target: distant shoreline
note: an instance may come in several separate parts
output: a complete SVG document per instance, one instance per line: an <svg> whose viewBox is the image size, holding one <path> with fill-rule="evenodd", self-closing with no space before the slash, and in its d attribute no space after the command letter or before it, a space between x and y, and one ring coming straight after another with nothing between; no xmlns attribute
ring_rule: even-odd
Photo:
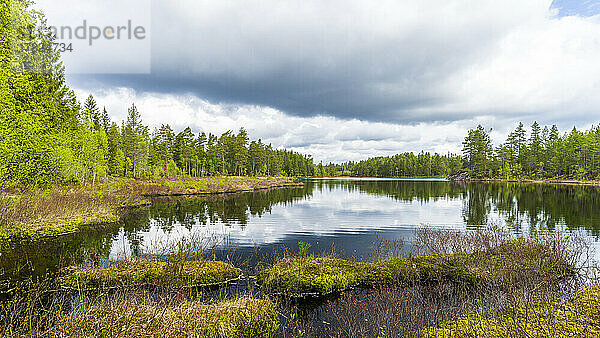
<svg viewBox="0 0 600 338"><path fill-rule="evenodd" d="M463 180L459 180L447 179L450 181L458 182L462 181L469 182L486 182L509 183L532 184L564 185L596 186L600 186L600 180L579 180L557 179L476 179L470 178Z"/></svg>
<svg viewBox="0 0 600 338"><path fill-rule="evenodd" d="M430 176L390 177L360 176L331 176L323 177L313 176L311 177L302 177L302 179L359 179L363 178L368 179L408 179L437 179L452 182L477 182L500 183L509 183L532 184L564 185L598 186L600 186L600 180L583 180L561 179L504 179L492 178L480 179L476 178L456 179L449 177Z"/></svg>

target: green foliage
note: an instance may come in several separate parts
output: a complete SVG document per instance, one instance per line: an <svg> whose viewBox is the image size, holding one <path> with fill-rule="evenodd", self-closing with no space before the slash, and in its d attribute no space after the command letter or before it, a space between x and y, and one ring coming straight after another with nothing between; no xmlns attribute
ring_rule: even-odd
<svg viewBox="0 0 600 338"><path fill-rule="evenodd" d="M472 177L481 178L487 175L492 156L492 147L490 137L480 124L477 129L469 130L468 135L463 143L463 152L466 165Z"/></svg>
<svg viewBox="0 0 600 338"><path fill-rule="evenodd" d="M307 257L309 254L309 250L311 246L311 244L300 241L298 244L299 248L299 256L302 257Z"/></svg>
<svg viewBox="0 0 600 338"><path fill-rule="evenodd" d="M445 155L433 154L426 152L422 152L418 154L410 153L399 154L389 157L377 157L358 162L349 162L337 165L331 163L325 166L321 163L316 168L316 176L347 176L370 177L445 177L462 169L462 162L460 157L455 155Z"/></svg>
<svg viewBox="0 0 600 338"><path fill-rule="evenodd" d="M463 143L463 156L433 154L422 152L417 155L410 153L399 154L389 157L376 157L364 161L325 165L321 163L315 166L315 176L405 177L444 177L466 170L471 178L482 179L496 178L501 179L551 179L574 180L600 180L600 126L594 126L586 131L580 131L575 128L568 133L561 135L557 127L543 127L534 121L528 137L526 128L521 122L508 136L505 142L494 148L487 130L482 125L469 131Z"/></svg>
<svg viewBox="0 0 600 338"><path fill-rule="evenodd" d="M53 40L42 14L32 10L28 0L6 0L0 6L1 28L0 65L0 188L25 185L48 186L53 184L92 183L109 175L140 178L159 177L237 175L262 175L313 176L315 168L311 158L294 152L274 149L258 140L250 142L247 133L242 127L237 134L229 131L219 136L203 133L196 136L189 127L177 134L166 124L152 135L141 119L141 114L135 104L129 108L127 119L120 127L111 121L105 108L101 111L91 94L80 108L73 92L66 86L64 71L59 54L52 49Z"/></svg>
<svg viewBox="0 0 600 338"><path fill-rule="evenodd" d="M574 129L561 136L556 126L542 128L538 123L534 121L529 137L522 123L518 125L514 131L509 134L505 142L492 150L487 133L480 127L475 130L471 130L465 141L464 159L472 178L532 179L595 180L600 177L600 126L595 126L584 132Z"/></svg>
<svg viewBox="0 0 600 338"><path fill-rule="evenodd" d="M48 33L43 16L29 8L29 1L9 0L0 4L0 15L2 19L1 41L0 82L0 169L3 187L19 184L45 185L62 180L56 175L60 170L61 161L56 156L56 150L69 145L69 132L77 129L77 116L78 106L71 91L66 87L63 68L58 55L51 47L52 41Z"/></svg>

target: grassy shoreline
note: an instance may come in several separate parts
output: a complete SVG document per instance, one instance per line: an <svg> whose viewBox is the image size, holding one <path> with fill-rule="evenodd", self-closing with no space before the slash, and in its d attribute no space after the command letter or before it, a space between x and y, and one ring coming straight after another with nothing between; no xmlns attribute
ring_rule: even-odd
<svg viewBox="0 0 600 338"><path fill-rule="evenodd" d="M105 226L117 222L124 210L152 204L152 196L185 196L219 194L256 191L266 189L286 187L298 187L304 185L295 178L285 177L204 177L202 178L186 178L153 180L111 179L100 181L93 185L77 186L55 186L48 189L24 188L5 190L0 193L0 242L36 241L74 233L85 227Z"/></svg>
<svg viewBox="0 0 600 338"><path fill-rule="evenodd" d="M471 178L464 180L454 180L450 179L449 181L454 182L487 182L508 183L531 184L563 185L584 186L600 186L600 180L581 180L559 179L475 179Z"/></svg>
<svg viewBox="0 0 600 338"><path fill-rule="evenodd" d="M533 184L569 185L594 186L600 186L600 180L587 180L565 179L530 179L526 178L520 179L503 179L497 178L477 179L473 178L463 179L452 179L447 177L437 176L407 176L393 177L395 176L385 177L361 176L362 177L352 176L342 176L322 177L318 177L307 177L310 178L321 178L325 179L330 178L365 178L388 179L435 179L446 180L450 182L489 182L510 183Z"/></svg>

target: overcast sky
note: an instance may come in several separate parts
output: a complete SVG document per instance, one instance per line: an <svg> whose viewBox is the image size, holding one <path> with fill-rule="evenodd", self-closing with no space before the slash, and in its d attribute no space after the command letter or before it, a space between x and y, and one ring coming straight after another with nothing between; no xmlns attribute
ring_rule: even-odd
<svg viewBox="0 0 600 338"><path fill-rule="evenodd" d="M543 124L556 124L564 130L574 127L586 128L600 120L600 0L503 0L379 0L266 0L262 1L190 0L138 0L147 6L129 13L133 23L140 22L147 28L149 46L128 45L119 50L129 57L126 64L151 62L150 73L143 74L70 74L68 80L81 99L92 93L117 122L124 118L128 106L135 101L145 122L153 127L167 122L178 130L190 125L194 131L219 133L244 126L255 139L314 155L317 160L338 162L409 151L459 152L466 131L480 123L493 130L492 137L499 142L520 120L530 125L535 119ZM68 11L51 11L61 7L58 0L38 0L38 6L46 10L51 24L62 20L66 12L73 13L99 25L118 24L110 11L89 10L95 7L117 10L122 21L128 12L106 5L108 0L85 0L88 9L78 6ZM83 58L91 66L107 59L107 53L119 54L104 40L101 48ZM133 46L139 50L122 52Z"/></svg>

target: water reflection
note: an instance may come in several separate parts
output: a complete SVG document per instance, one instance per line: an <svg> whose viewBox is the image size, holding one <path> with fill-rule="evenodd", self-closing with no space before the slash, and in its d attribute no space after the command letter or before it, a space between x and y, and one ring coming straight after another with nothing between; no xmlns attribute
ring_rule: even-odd
<svg viewBox="0 0 600 338"><path fill-rule="evenodd" d="M295 247L300 240L312 243L314 251L328 250L333 246L349 255L368 255L377 236L388 239L409 239L417 226L423 224L461 229L474 226L492 224L509 227L520 233L544 227L573 230L584 229L590 236L597 236L600 228L600 195L597 187L498 183L452 182L436 180L384 180L378 179L356 180L333 179L329 180L308 180L303 188L281 189L234 195L156 200L152 206L134 210L124 217L119 225L94 231L88 231L39 245L14 246L0 251L0 265L4 280L20 276L36 276L56 269L61 264L77 263L89 259L101 258L116 259L125 255L139 255L143 253L159 253L166 247L184 238L213 238L221 242L226 240L244 253L260 246L267 251L279 246Z"/></svg>
<svg viewBox="0 0 600 338"><path fill-rule="evenodd" d="M363 243L362 235L377 231L388 232L399 231L410 233L415 226L423 223L459 226L463 224L460 212L461 202L460 198L450 198L441 183L447 187L447 182L405 182L401 184L394 182L309 181L302 189L287 189L245 194L229 199L207 198L186 199L164 204L159 203L130 216L126 221L125 234L127 241L116 239L112 250L115 257L131 248L132 253L151 252L157 248L166 246L185 237L219 237L228 238L231 244L237 247L267 246L289 242L293 245L299 240L314 239L328 239L351 235L359 236L354 244L366 249L372 243ZM137 230L127 232L128 227Z"/></svg>

